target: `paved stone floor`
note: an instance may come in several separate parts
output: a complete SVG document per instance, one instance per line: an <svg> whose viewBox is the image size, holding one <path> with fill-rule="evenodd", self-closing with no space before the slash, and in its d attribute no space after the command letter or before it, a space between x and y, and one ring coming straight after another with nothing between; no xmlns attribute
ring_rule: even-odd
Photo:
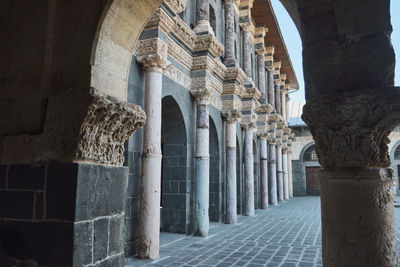
<svg viewBox="0 0 400 267"><path fill-rule="evenodd" d="M237 225L213 224L208 237L204 238L174 234L162 233L161 238L160 259L153 261L134 258L126 259L125 267L138 266L247 266L295 267L321 266L321 239L320 206L319 197L303 197L293 199L278 206L271 207L266 210L256 210L256 217L250 217L240 216ZM400 208L395 208L396 214L397 238L400 239ZM400 198L396 201L400 202Z"/></svg>

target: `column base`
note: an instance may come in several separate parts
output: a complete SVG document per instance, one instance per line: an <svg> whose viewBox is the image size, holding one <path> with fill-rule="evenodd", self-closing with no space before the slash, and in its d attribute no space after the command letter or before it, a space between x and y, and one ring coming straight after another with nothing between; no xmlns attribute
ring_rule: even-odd
<svg viewBox="0 0 400 267"><path fill-rule="evenodd" d="M391 267L398 266L397 247L394 210L394 197L392 192L393 170L389 169L369 168L371 169L338 169L330 171L324 170L319 171L321 195L322 236L323 258L323 266L328 267L351 266L376 267Z"/></svg>

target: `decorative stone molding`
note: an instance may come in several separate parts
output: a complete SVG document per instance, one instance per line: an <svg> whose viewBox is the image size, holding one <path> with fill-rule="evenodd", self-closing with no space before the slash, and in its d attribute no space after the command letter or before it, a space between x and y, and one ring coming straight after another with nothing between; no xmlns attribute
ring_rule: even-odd
<svg viewBox="0 0 400 267"><path fill-rule="evenodd" d="M193 58L191 54L190 54L173 40L172 38L168 38L168 55L170 56L183 65L186 69L191 70L193 62Z"/></svg>
<svg viewBox="0 0 400 267"><path fill-rule="evenodd" d="M254 87L252 88L245 88L245 89L242 95L243 98L251 98L255 100L258 100L260 98L261 94L258 88Z"/></svg>
<svg viewBox="0 0 400 267"><path fill-rule="evenodd" d="M186 6L186 0L164 0L164 4L168 5L169 8L173 10L176 14L179 14L185 10Z"/></svg>
<svg viewBox="0 0 400 267"><path fill-rule="evenodd" d="M261 139L269 138L268 137L268 133L264 130L258 130L257 132L257 136Z"/></svg>
<svg viewBox="0 0 400 267"><path fill-rule="evenodd" d="M260 104L258 111L259 112L265 112L269 114L273 111L273 109L272 105L271 105L267 103L263 103L265 104Z"/></svg>
<svg viewBox="0 0 400 267"><path fill-rule="evenodd" d="M161 8L158 8L152 15L147 23L145 27L146 30L155 28L159 28L168 35L173 29L174 22L172 18Z"/></svg>
<svg viewBox="0 0 400 267"><path fill-rule="evenodd" d="M233 80L240 84L244 82L246 77L246 75L243 70L239 67L234 67L230 68L226 68L224 80Z"/></svg>
<svg viewBox="0 0 400 267"><path fill-rule="evenodd" d="M224 52L224 46L218 41L214 35L210 34L207 35L198 35L196 41L195 40L194 52L198 52L207 50L216 58L221 56Z"/></svg>
<svg viewBox="0 0 400 267"><path fill-rule="evenodd" d="M302 118L308 125L316 143L316 151L320 164L325 168L329 169L341 167L390 167L390 161L387 144L389 143L389 135L396 125L400 124L400 88L395 88L383 88L358 91L342 92L339 94L326 96L315 99L308 99L306 105L304 106Z"/></svg>
<svg viewBox="0 0 400 267"><path fill-rule="evenodd" d="M148 71L162 72L168 65L167 60L167 55L168 47L166 43L162 41L158 38L153 38L149 39L143 40L139 42L136 49L137 61L143 65L145 70Z"/></svg>
<svg viewBox="0 0 400 267"><path fill-rule="evenodd" d="M273 59L274 51L274 45L272 44L267 44L265 47L265 51L266 51L264 55L265 65L266 69L269 71L273 71L274 69L274 57Z"/></svg>
<svg viewBox="0 0 400 267"><path fill-rule="evenodd" d="M273 66L274 70L273 71L273 75L274 81L280 81L280 75L281 61L277 60L273 62Z"/></svg>
<svg viewBox="0 0 400 267"><path fill-rule="evenodd" d="M248 130L252 130L256 129L256 123L254 122L242 122L241 125L242 129L247 131Z"/></svg>
<svg viewBox="0 0 400 267"><path fill-rule="evenodd" d="M215 64L215 60L212 58L206 55L204 56L194 57L192 61L192 71L205 70L212 72L214 68Z"/></svg>

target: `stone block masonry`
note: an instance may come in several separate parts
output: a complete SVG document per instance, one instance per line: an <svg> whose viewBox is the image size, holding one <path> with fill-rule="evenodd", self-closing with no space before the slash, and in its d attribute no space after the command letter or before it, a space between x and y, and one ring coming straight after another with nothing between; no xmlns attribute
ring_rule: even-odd
<svg viewBox="0 0 400 267"><path fill-rule="evenodd" d="M59 266L122 266L124 258L123 238L124 234L125 199L128 171L126 167L115 167L82 163L49 163L40 165L15 164L7 165L0 165L0 215L1 219L0 240L3 252L6 256L6 263L12 265L15 258L40 265Z"/></svg>

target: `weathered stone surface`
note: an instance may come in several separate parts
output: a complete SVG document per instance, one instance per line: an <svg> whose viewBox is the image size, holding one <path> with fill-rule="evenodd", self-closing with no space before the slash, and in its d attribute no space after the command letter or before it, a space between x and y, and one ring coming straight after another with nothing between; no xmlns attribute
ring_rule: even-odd
<svg viewBox="0 0 400 267"><path fill-rule="evenodd" d="M73 243L73 266L84 266L92 263L93 253L93 222L79 222L74 224Z"/></svg>
<svg viewBox="0 0 400 267"><path fill-rule="evenodd" d="M393 169L386 169L372 168L368 169L358 168L350 169L336 169L332 171L323 170L319 172L321 192L322 228L323 260L324 266L332 267L341 266L378 266L391 267L398 266L396 233L395 229L394 200L392 191Z"/></svg>
<svg viewBox="0 0 400 267"><path fill-rule="evenodd" d="M108 253L109 231L109 218L101 218L99 219L94 221L94 227L93 234L94 232L93 241L93 262L96 262L103 259L107 257Z"/></svg>
<svg viewBox="0 0 400 267"><path fill-rule="evenodd" d="M324 168L347 167L386 167L390 166L390 161L387 148L389 134L400 121L400 96L398 88L386 88L382 90L377 89L373 89L355 92L350 92L335 96L323 97L310 101L305 105L302 118L309 126L312 134L316 142L316 151L320 163Z"/></svg>

